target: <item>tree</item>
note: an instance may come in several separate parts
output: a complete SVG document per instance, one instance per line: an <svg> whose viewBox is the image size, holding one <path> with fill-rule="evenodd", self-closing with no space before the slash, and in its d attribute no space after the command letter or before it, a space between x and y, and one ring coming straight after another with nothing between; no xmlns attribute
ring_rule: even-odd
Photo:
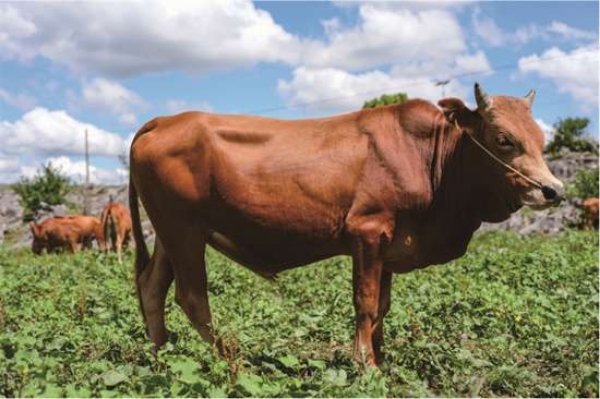
<svg viewBox="0 0 600 399"><path fill-rule="evenodd" d="M364 102L362 109L369 108L374 108L382 106L390 105L395 104L399 104L409 99L406 93L397 93L395 94L384 94L380 96Z"/></svg>
<svg viewBox="0 0 600 399"><path fill-rule="evenodd" d="M597 143L595 143L591 140L584 137L586 134L586 129L590 122L589 118L574 118L569 117L559 120L554 126L555 130L555 134L553 138L546 147L545 151L546 153L557 154L564 148L574 152L598 152Z"/></svg>
<svg viewBox="0 0 600 399"><path fill-rule="evenodd" d="M598 198L599 194L599 168L598 167L591 169L582 169L578 171L572 183L568 185L567 194L571 197L584 199L594 197Z"/></svg>
<svg viewBox="0 0 600 399"><path fill-rule="evenodd" d="M23 216L23 221L26 222L34 220L40 211L52 206L66 203L66 195L72 190L72 184L68 177L64 176L59 168L54 167L50 162L46 165L43 165L33 178L28 178L22 177L20 181L10 187L16 192L19 197L19 202L24 209Z"/></svg>

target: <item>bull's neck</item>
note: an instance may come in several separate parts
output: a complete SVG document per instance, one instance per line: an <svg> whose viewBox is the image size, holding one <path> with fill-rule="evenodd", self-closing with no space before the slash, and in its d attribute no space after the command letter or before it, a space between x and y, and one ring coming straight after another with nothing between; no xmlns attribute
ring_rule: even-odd
<svg viewBox="0 0 600 399"><path fill-rule="evenodd" d="M474 161L478 160L480 154L474 153L475 149L466 134L461 128L449 123L444 123L438 134L437 151L439 155L436 167L437 175L433 173L433 208L441 208L450 213L449 217L463 218L467 215L472 218L480 220L480 205L484 195L481 189L481 185L478 179L481 174L477 172L478 166Z"/></svg>

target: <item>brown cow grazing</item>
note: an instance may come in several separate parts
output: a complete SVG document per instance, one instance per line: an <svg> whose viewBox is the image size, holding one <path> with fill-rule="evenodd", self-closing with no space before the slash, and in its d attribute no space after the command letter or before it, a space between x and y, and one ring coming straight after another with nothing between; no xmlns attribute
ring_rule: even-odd
<svg viewBox="0 0 600 399"><path fill-rule="evenodd" d="M119 203L115 203L111 201L103 210L101 216L101 222L103 229L103 233L106 240L106 250L108 250L108 243L110 239L112 251L117 251L119 263L122 263L122 249L123 245L127 246L130 240L131 230L131 218L130 211L123 205Z"/></svg>
<svg viewBox="0 0 600 399"><path fill-rule="evenodd" d="M41 254L44 250L48 253L65 251L73 253L77 252L83 247L85 238L81 233L77 226L73 225L69 220L61 217L49 218L38 224L34 222L30 223L33 238L32 245L32 251L36 254Z"/></svg>
<svg viewBox="0 0 600 399"><path fill-rule="evenodd" d="M353 262L353 300L356 313L355 358L371 366L380 361L383 341L383 319L389 309L392 275L456 259L464 254L474 231L485 221L500 222L525 204L539 210L561 202L564 186L552 175L542 157L544 135L532 117L533 91L524 98L486 95L476 84L477 110L470 110L457 97L440 100L440 109L424 100L411 100L402 104L360 111L330 118L289 121L250 116L219 115L191 112L155 119L145 124L134 138L131 149L130 207L136 244L137 290L149 337L158 348L167 338L164 320L165 295L174 278L176 286L176 300L203 338L213 343L204 256L206 243L244 266L267 278L279 272L337 255L351 255ZM138 194L157 233L154 255L150 257L142 236L138 206Z"/></svg>
<svg viewBox="0 0 600 399"><path fill-rule="evenodd" d="M599 222L599 199L594 197L585 199L582 203L583 217L583 224L586 229L590 229L598 228Z"/></svg>
<svg viewBox="0 0 600 399"><path fill-rule="evenodd" d="M90 250L92 247L93 240L96 239L99 250L105 250L105 240L101 222L98 218L92 216L82 215L69 215L62 217L79 229L84 237L83 247Z"/></svg>
<svg viewBox="0 0 600 399"><path fill-rule="evenodd" d="M49 218L39 224L31 223L31 227L33 238L32 249L34 253L39 254L45 249L48 253L62 250L66 250L73 253L85 248L91 248L93 240L97 240L99 248L104 249L104 238L99 219L90 216L76 215L69 215L69 216Z"/></svg>

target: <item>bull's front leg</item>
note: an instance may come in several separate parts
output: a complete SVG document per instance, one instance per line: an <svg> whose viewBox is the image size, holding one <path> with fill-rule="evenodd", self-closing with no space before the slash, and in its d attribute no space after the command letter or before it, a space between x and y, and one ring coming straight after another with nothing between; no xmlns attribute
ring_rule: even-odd
<svg viewBox="0 0 600 399"><path fill-rule="evenodd" d="M377 364L380 364L383 360L383 354L381 348L384 343L384 330L383 326L385 317L390 309L391 301L392 273L384 269L382 272L380 283L380 288L378 310L378 316L373 334L373 346Z"/></svg>
<svg viewBox="0 0 600 399"><path fill-rule="evenodd" d="M376 366L377 362L376 351L380 348L374 348L373 339L377 337L377 325L382 322L379 315L381 282L383 267L383 262L381 258L381 242L379 237L367 239L361 238L355 244L353 250L353 296L356 315L356 330L354 348L354 358L367 366Z"/></svg>

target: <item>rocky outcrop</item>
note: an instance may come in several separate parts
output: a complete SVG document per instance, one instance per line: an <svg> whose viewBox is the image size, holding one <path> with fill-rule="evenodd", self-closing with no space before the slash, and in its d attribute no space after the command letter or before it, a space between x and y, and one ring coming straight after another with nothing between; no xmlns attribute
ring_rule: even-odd
<svg viewBox="0 0 600 399"><path fill-rule="evenodd" d="M574 178L578 170L583 169L592 169L598 166L598 154L565 152L556 158L548 158L548 164L551 172L560 180L567 183Z"/></svg>
<svg viewBox="0 0 600 399"><path fill-rule="evenodd" d="M23 210L18 201L18 196L8 187L1 187L0 192L0 243L5 242L16 248L30 245L31 239L28 226L22 223L22 214ZM117 202L128 204L128 191L127 186L94 186L89 189L89 204L90 214L99 217L104 207L108 202L110 198ZM56 216L62 216L70 214L82 213L84 201L83 189L77 186L67 197L67 203L63 205L45 207L43 211L39 212L36 219L40 221L46 218ZM152 243L154 239L154 233L150 221L143 216L142 229L148 243Z"/></svg>

